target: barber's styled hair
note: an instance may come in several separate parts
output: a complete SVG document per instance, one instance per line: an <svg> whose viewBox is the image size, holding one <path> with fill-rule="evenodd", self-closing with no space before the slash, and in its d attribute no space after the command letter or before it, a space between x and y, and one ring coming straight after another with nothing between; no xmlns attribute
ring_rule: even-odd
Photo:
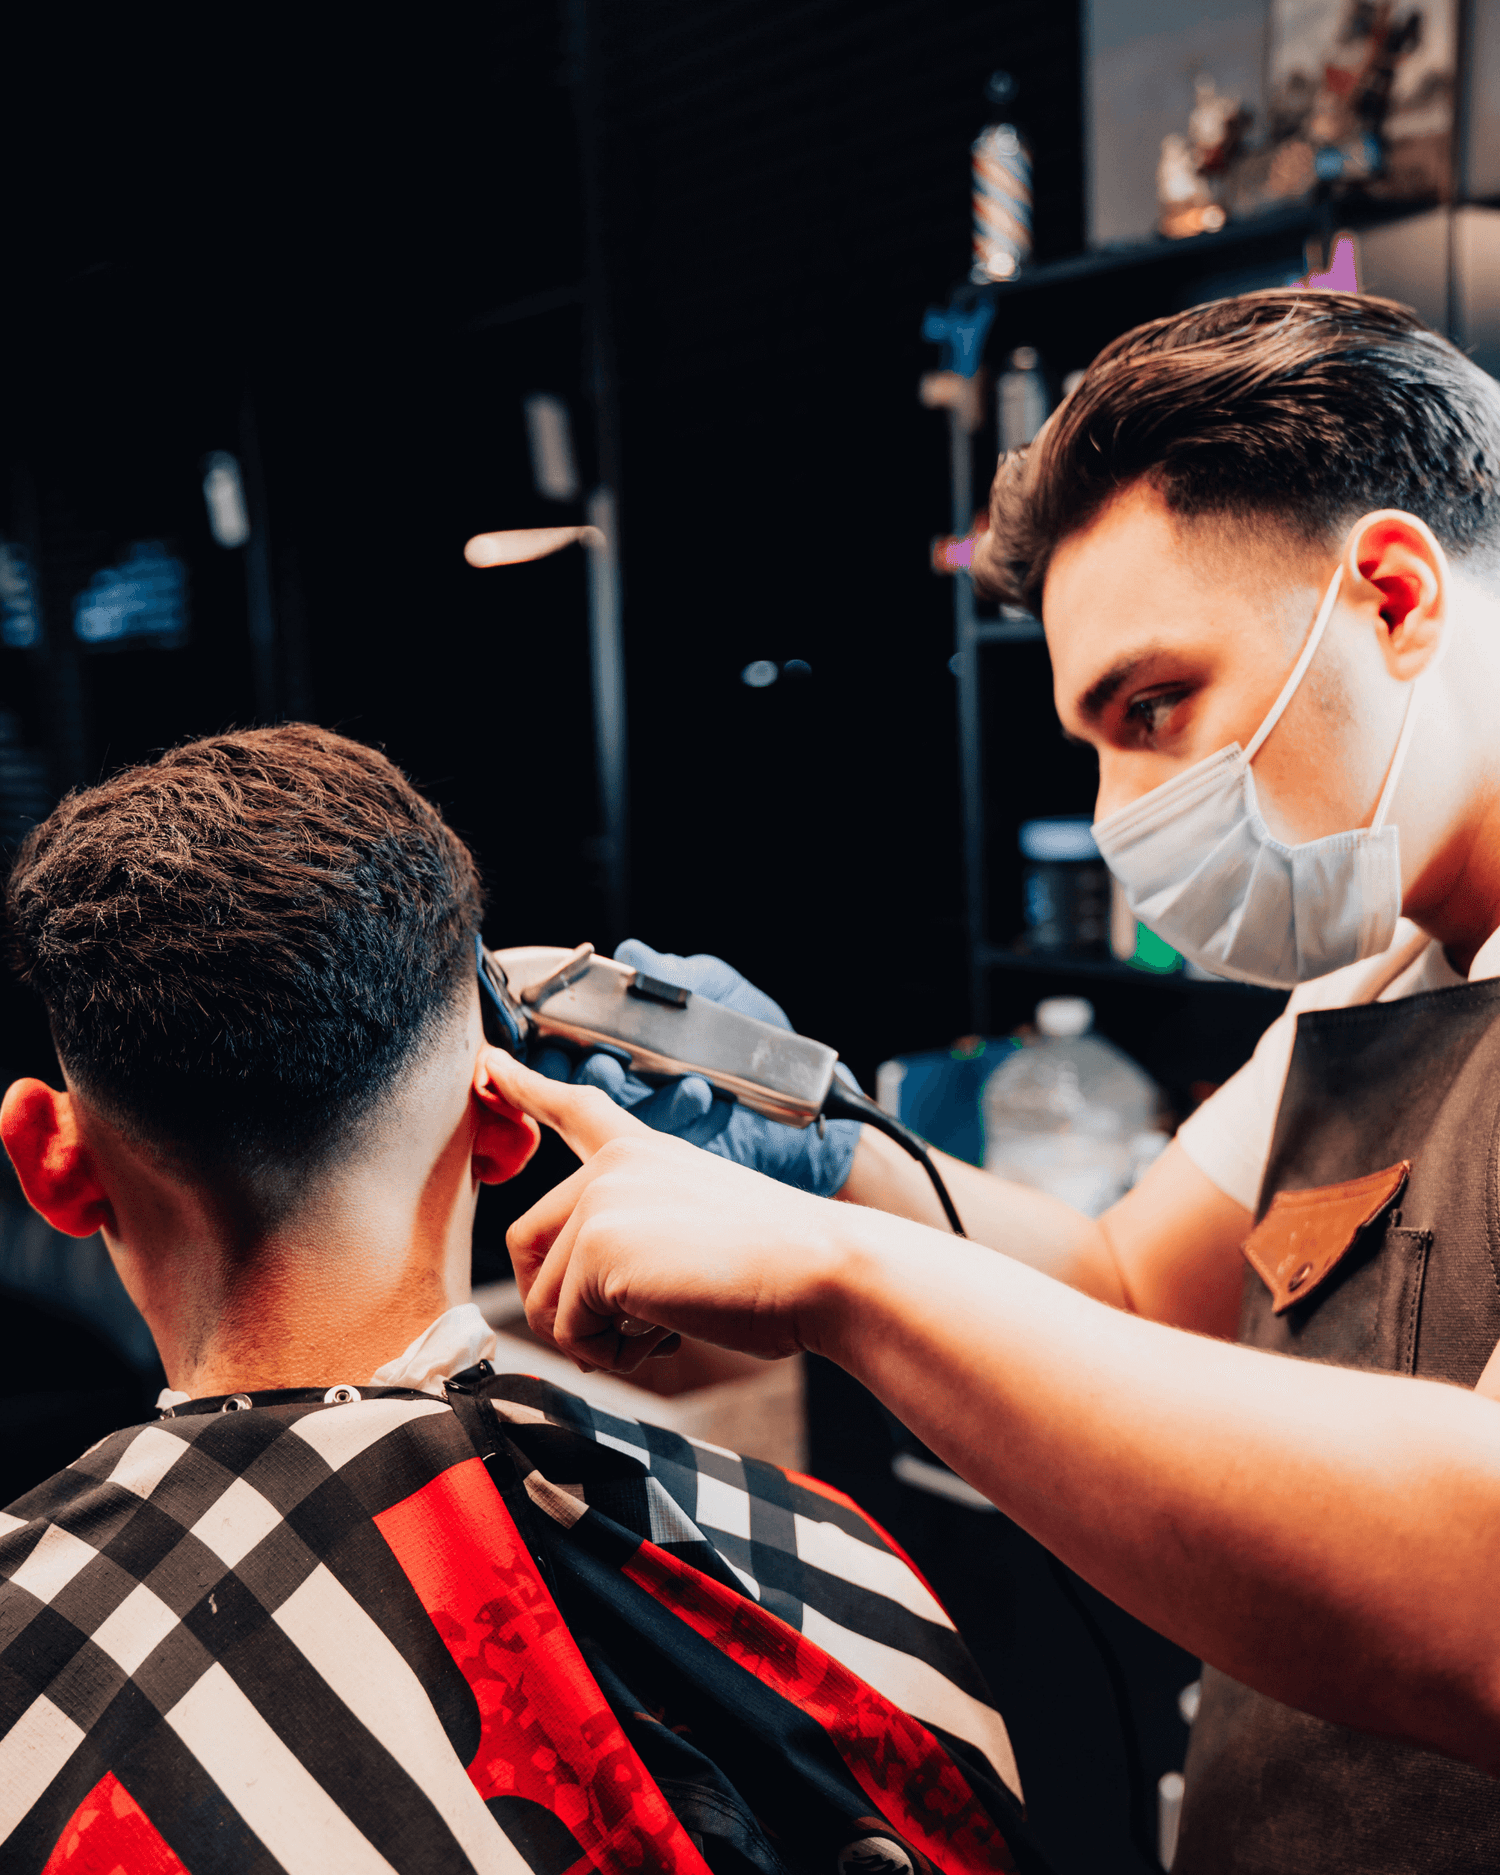
<svg viewBox="0 0 1500 1875"><path fill-rule="evenodd" d="M1106 346L1033 445L1002 458L991 492L990 532L975 552L975 583L983 595L1038 607L1050 556L1060 541L1092 520L1113 494L1144 478L1157 487L1171 510L1185 517L1238 514L1276 519L1311 541L1335 541L1365 511L1398 507L1424 520L1454 559L1500 560L1500 385L1406 308L1381 298L1288 289L1232 297L1144 324Z"/></svg>
<svg viewBox="0 0 1500 1875"><path fill-rule="evenodd" d="M59 1057L81 1088L118 1122L206 1174L307 1173L336 1155L353 1127L452 1016L461 983L472 977L483 893L471 853L383 753L308 724L293 724L196 740L67 797L23 842L6 890L15 963L46 1004Z"/></svg>

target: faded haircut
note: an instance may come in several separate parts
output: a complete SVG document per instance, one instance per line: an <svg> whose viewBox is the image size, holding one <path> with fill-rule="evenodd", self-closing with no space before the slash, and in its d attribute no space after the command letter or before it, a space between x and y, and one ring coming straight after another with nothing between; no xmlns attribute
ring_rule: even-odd
<svg viewBox="0 0 1500 1875"><path fill-rule="evenodd" d="M1241 295L1148 322L1107 345L1031 447L1002 456L990 497L990 530L975 553L975 583L982 596L1019 602L1037 611L1051 555L1061 541L1089 523L1118 491L1148 481L1177 515L1278 522L1310 543L1333 544L1366 511L1396 507L1424 520L1452 558L1500 571L1500 385L1408 309L1383 299L1320 291L1286 290Z"/></svg>
<svg viewBox="0 0 1500 1875"><path fill-rule="evenodd" d="M474 975L474 938L483 910L480 881L468 848L382 752L308 724L294 724L195 740L65 798L21 845L5 892L14 963L46 1005L58 1054L70 1078L111 1117L202 1175L295 1185L339 1155L357 1125L454 1014L461 985Z"/></svg>

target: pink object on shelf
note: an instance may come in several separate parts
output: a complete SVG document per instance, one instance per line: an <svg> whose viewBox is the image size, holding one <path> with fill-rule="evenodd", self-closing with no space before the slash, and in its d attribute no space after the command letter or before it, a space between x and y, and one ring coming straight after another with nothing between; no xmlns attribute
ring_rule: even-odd
<svg viewBox="0 0 1500 1875"><path fill-rule="evenodd" d="M1330 264L1326 272L1311 273L1298 282L1303 288L1322 289L1357 294L1360 290L1353 237L1344 234L1336 239Z"/></svg>
<svg viewBox="0 0 1500 1875"><path fill-rule="evenodd" d="M940 537L932 543L932 564L935 571L949 574L960 569L968 570L971 566L974 546L974 535L961 538L950 536Z"/></svg>

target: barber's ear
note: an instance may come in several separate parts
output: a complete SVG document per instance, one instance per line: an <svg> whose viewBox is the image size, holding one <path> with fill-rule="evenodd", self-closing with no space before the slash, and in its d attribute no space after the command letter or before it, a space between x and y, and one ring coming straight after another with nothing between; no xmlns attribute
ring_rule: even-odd
<svg viewBox="0 0 1500 1875"><path fill-rule="evenodd" d="M92 1155L82 1135L72 1097L29 1077L11 1084L0 1106L0 1135L28 1201L57 1231L82 1239L113 1225L113 1212Z"/></svg>
<svg viewBox="0 0 1500 1875"><path fill-rule="evenodd" d="M1407 683L1432 664L1443 641L1449 568L1445 552L1425 523L1404 511L1386 510L1365 515L1351 531L1346 551L1343 602L1354 605L1367 604L1379 615L1381 648L1391 675Z"/></svg>
<svg viewBox="0 0 1500 1875"><path fill-rule="evenodd" d="M536 1120L504 1099L489 1079L484 1066L485 1051L481 1049L475 1070L472 1095L477 1119L472 1157L476 1177L485 1184L503 1184L521 1171L535 1153L540 1140L540 1128Z"/></svg>

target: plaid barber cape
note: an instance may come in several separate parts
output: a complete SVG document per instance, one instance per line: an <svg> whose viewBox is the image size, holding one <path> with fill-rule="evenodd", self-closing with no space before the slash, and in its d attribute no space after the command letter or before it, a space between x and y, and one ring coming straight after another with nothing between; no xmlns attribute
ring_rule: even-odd
<svg viewBox="0 0 1500 1875"><path fill-rule="evenodd" d="M0 1516L0 1867L9 1875L408 1875L471 1871L765 1871L767 1875L1041 1869L1025 1839L1007 1733L947 1616L911 1566L851 1501L809 1479L598 1410L535 1379L493 1376L484 1363L449 1384L448 1402L389 1388L192 1403L157 1424L118 1432Z"/></svg>

